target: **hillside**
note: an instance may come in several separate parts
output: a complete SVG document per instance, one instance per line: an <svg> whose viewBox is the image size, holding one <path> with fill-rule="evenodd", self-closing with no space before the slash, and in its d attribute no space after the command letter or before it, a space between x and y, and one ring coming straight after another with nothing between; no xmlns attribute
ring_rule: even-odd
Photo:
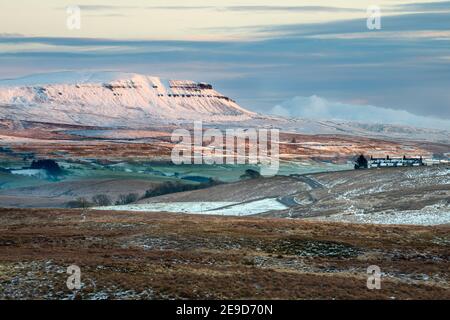
<svg viewBox="0 0 450 320"><path fill-rule="evenodd" d="M218 92L209 84L183 80L167 80L151 76L127 73L111 72L61 72L57 73L38 75L18 79L0 80L0 118L22 120L37 120L56 123L108 126L118 126L149 125L157 120L191 119L208 121L219 120L235 121L248 119L255 114L244 109L231 99Z"/></svg>
<svg viewBox="0 0 450 320"><path fill-rule="evenodd" d="M352 225L294 220L226 217L206 217L153 213L107 212L52 209L21 210L15 209L0 209L0 299L390 299L449 299L449 262L448 257L449 227ZM67 267L74 264L81 267L83 289L74 291L66 289ZM378 264L382 272L381 290L367 290L367 267Z"/></svg>
<svg viewBox="0 0 450 320"><path fill-rule="evenodd" d="M39 122L57 124L91 126L107 128L149 128L163 124L190 124L194 121L202 121L207 124L223 128L237 127L252 128L277 128L285 132L293 132L307 134L331 134L395 138L448 143L450 134L449 130L441 130L430 128L417 128L408 126L373 123L362 123L330 119L318 120L282 117L258 114L242 107L231 98L215 90L211 84L186 80L168 80L153 76L120 72L81 72L69 71L34 75L21 78L0 80L0 120Z"/></svg>
<svg viewBox="0 0 450 320"><path fill-rule="evenodd" d="M301 175L294 175L287 177L261 178L212 187L206 190L185 192L145 199L133 205L103 208L107 210L160 211L179 210L173 204L179 203L180 212L188 212L191 204L198 206L203 203L205 207L204 211L194 210L199 214L236 215L247 215L258 214L265 217L283 217L329 221L384 224L410 224L427 225L450 224L450 168L443 166L434 167L398 168L343 171ZM171 209L164 210L163 203L172 203ZM222 201L215 207L207 208L216 201ZM262 204L266 205L264 209L260 209Z"/></svg>

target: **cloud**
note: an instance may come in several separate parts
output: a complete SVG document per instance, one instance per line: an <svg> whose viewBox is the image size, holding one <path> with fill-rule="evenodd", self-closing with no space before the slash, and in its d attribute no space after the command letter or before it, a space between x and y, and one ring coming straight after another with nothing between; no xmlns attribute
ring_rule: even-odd
<svg viewBox="0 0 450 320"><path fill-rule="evenodd" d="M147 6L146 9L151 9L170 10L200 10L215 9L219 7L209 6Z"/></svg>
<svg viewBox="0 0 450 320"><path fill-rule="evenodd" d="M135 9L137 9L140 7L132 6L124 6L104 5L80 5L78 6L81 10L90 11L96 11L115 10ZM66 10L65 6L64 8L60 8Z"/></svg>
<svg viewBox="0 0 450 320"><path fill-rule="evenodd" d="M231 11L259 12L275 12L279 11L284 12L364 12L359 9L351 8L338 7L326 6L277 6L265 5L263 6L230 6L225 8L226 10Z"/></svg>
<svg viewBox="0 0 450 320"><path fill-rule="evenodd" d="M417 11L422 12L435 11L450 10L450 1L443 1L439 2L433 2L413 3L401 4L393 6L392 8L396 11Z"/></svg>
<svg viewBox="0 0 450 320"><path fill-rule="evenodd" d="M450 128L450 120L443 120L431 117L422 116L416 115L405 110L398 110L369 105L363 105L331 101L321 97L314 95L309 97L305 97L297 96L272 108L271 113L285 117L294 117L323 120L327 119L351 121L370 123L394 124L428 128L437 128L447 130Z"/></svg>
<svg viewBox="0 0 450 320"><path fill-rule="evenodd" d="M266 27L259 27L255 30L237 30L236 34L246 33L254 35L263 30L278 32L283 35L248 41L181 41L161 40L58 37L0 36L0 63L1 77L13 77L38 72L46 72L62 70L97 69L116 70L211 82L221 91L253 111L267 112L288 97L317 95L324 97L332 97L340 101L352 101L363 96L367 100L365 104L384 107L394 107L411 113L450 119L450 64L449 55L450 41L449 24L450 14L428 13L383 17L383 32L366 30L366 20L353 20Z"/></svg>
<svg viewBox="0 0 450 320"><path fill-rule="evenodd" d="M259 32L261 33L276 32L287 37L298 36L296 37L329 34L339 34L360 32L373 33L374 31L367 29L366 24L367 17L357 19L343 20L320 23L291 24L279 25L250 26L246 27L255 33ZM394 32L408 31L437 30L448 30L450 13L443 11L442 12L422 13L401 14L389 16L382 16L382 30Z"/></svg>
<svg viewBox="0 0 450 320"><path fill-rule="evenodd" d="M389 31L367 32L346 33L340 34L327 34L319 35L307 36L308 38L317 39L339 39L343 40L372 39L400 40L418 40L422 39L435 40L450 40L450 30L421 30L419 31Z"/></svg>
<svg viewBox="0 0 450 320"><path fill-rule="evenodd" d="M212 10L219 11L242 12L249 12L253 13L262 12L333 12L366 12L363 10L354 8L326 6L284 6L262 5L256 5L250 6L246 5L226 6L216 6L212 5L196 6L185 6L181 5L165 6L129 6L107 5L80 5L80 10L93 11L100 11L123 10L129 9L134 10L140 10L144 9L151 10L177 10L181 11L186 10ZM61 7L57 9L66 9Z"/></svg>
<svg viewBox="0 0 450 320"><path fill-rule="evenodd" d="M24 37L24 35L17 33L0 33L0 38L15 38Z"/></svg>

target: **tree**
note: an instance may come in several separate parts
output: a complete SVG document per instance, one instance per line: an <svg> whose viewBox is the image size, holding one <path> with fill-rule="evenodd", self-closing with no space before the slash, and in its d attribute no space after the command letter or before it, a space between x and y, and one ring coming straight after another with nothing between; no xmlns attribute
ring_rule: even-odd
<svg viewBox="0 0 450 320"><path fill-rule="evenodd" d="M131 193L126 195L123 194L119 195L119 197L115 204L118 205L124 205L129 204L135 202L139 199L139 195L135 193Z"/></svg>
<svg viewBox="0 0 450 320"><path fill-rule="evenodd" d="M62 174L62 170L56 161L48 159L44 159L46 160L33 160L30 167L32 169L45 169L49 176L56 177Z"/></svg>
<svg viewBox="0 0 450 320"><path fill-rule="evenodd" d="M242 179L256 179L261 177L261 175L258 171L251 169L247 169L244 174L239 177Z"/></svg>
<svg viewBox="0 0 450 320"><path fill-rule="evenodd" d="M212 178L208 178L208 180L199 184L186 184L178 182L173 182L169 181L160 184L151 189L147 190L142 198L142 199L160 196L162 195L181 192L194 190L205 189L217 185L221 184L221 182Z"/></svg>
<svg viewBox="0 0 450 320"><path fill-rule="evenodd" d="M361 169L368 168L368 162L366 158L362 154L356 159L354 168L357 169Z"/></svg>
<svg viewBox="0 0 450 320"><path fill-rule="evenodd" d="M69 201L66 206L69 208L79 208L86 209L90 207L92 207L93 204L83 197L80 197L72 201Z"/></svg>
<svg viewBox="0 0 450 320"><path fill-rule="evenodd" d="M112 202L111 198L104 194L100 194L92 197L92 201L95 205L100 206L108 206L112 204Z"/></svg>

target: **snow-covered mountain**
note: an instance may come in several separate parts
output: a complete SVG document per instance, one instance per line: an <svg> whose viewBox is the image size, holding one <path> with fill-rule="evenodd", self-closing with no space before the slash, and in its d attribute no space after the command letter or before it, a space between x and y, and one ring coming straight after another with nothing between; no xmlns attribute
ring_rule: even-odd
<svg viewBox="0 0 450 320"><path fill-rule="evenodd" d="M113 72L59 72L56 73L36 75L17 79L0 80L0 117L4 119L41 121L74 124L109 126L138 124L142 125L160 120L171 120L240 121L250 119L255 114L239 106L236 102L213 89L212 85L205 83L199 83L187 80L164 80L157 77L129 73Z"/></svg>
<svg viewBox="0 0 450 320"><path fill-rule="evenodd" d="M341 134L436 141L449 143L450 132L445 130L415 128L406 126L379 124L368 124L346 121L329 120L293 119L257 114L241 107L233 100L213 89L211 84L186 80L166 80L151 76L130 73L114 72L74 72L70 71L36 75L16 79L0 80L0 120L43 122L59 124L82 125L105 127L121 127L136 128L149 127L155 124L187 122L191 124L195 119L221 127L272 127L287 131L309 134Z"/></svg>

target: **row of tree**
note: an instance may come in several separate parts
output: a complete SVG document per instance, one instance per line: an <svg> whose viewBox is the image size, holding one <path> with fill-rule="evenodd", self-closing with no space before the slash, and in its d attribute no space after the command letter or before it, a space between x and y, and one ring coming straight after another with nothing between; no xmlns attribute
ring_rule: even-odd
<svg viewBox="0 0 450 320"><path fill-rule="evenodd" d="M198 184L189 184L169 181L160 184L151 189L148 189L142 197L135 193L123 194L119 195L116 201L113 201L108 195L104 194L95 195L89 200L83 197L80 197L67 203L67 207L72 208L86 208L100 206L121 205L125 205L133 203L139 200L173 193L203 189L220 184L220 182L210 178L209 181Z"/></svg>
<svg viewBox="0 0 450 320"><path fill-rule="evenodd" d="M93 196L90 201L84 197L80 197L74 200L67 203L67 208L86 208L100 206L122 205L130 204L139 200L139 195L135 193L131 193L127 194L120 194L115 202L107 195L101 194Z"/></svg>

